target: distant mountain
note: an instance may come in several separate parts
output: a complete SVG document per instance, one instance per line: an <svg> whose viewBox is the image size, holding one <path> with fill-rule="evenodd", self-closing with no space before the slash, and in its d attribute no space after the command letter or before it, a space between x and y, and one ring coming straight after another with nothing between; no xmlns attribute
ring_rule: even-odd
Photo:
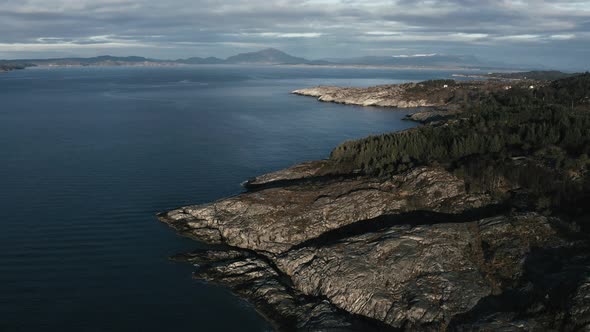
<svg viewBox="0 0 590 332"><path fill-rule="evenodd" d="M225 63L225 60L215 57L209 57L205 58L197 57L190 57L192 58L184 59L180 59L175 61L175 62L183 64L221 64Z"/></svg>
<svg viewBox="0 0 590 332"><path fill-rule="evenodd" d="M134 65L158 65L181 64L267 64L271 65L280 64L324 64L325 62L317 61L310 61L304 58L296 57L275 49L270 48L255 52L243 53L232 56L224 60L216 57L209 57L205 58L197 57L193 57L185 59L171 60L163 60L153 59L137 56L117 57L108 55L88 58L66 58L44 59L6 60L5 63L28 63L43 66L111 66Z"/></svg>
<svg viewBox="0 0 590 332"><path fill-rule="evenodd" d="M381 56L369 56L353 58L344 58L326 59L327 61L338 64L357 65L386 66L422 66L445 67L450 67L459 66L463 67L468 66L480 66L484 64L474 56L450 55L429 54L419 54L415 55Z"/></svg>
<svg viewBox="0 0 590 332"><path fill-rule="evenodd" d="M106 55L104 56L100 56L88 58L67 58L43 59L9 60L12 62L24 62L43 66L47 65L56 66L112 66L123 65L152 64L165 63L166 61L136 56L118 57Z"/></svg>
<svg viewBox="0 0 590 332"><path fill-rule="evenodd" d="M230 57L225 60L225 63L232 64L309 64L312 62L307 59L293 56L279 50L271 48L255 52L243 53Z"/></svg>
<svg viewBox="0 0 590 332"><path fill-rule="evenodd" d="M494 64L481 61L475 57L463 55L422 54L410 55L382 56L368 56L352 58L338 58L319 60L310 60L300 57L293 56L276 49L269 48L260 51L237 54L226 59L222 59L215 57L193 57L185 59L171 60L161 60L135 56L122 57L108 56L101 56L89 58L69 58L47 59L12 60L5 62L12 63L24 63L45 66L132 66L136 65L149 66L159 66L181 64L197 65L214 64L248 64L271 65L336 65L369 66L414 67L454 67L496 69L505 69L511 67L500 64Z"/></svg>

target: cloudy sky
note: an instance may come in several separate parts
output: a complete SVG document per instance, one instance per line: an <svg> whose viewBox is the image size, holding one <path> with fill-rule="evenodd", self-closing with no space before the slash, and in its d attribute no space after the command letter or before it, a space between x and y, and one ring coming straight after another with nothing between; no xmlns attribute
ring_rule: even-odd
<svg viewBox="0 0 590 332"><path fill-rule="evenodd" d="M0 58L15 58L111 55L139 55L161 58L174 58L215 55L221 57L268 47L275 47L296 55L316 59L320 58L368 55L398 55L430 53L473 55L489 60L517 63L529 63L572 68L589 68L586 59L590 59L590 1L490 0L417 1L413 0L301 0L297 1L249 0L0 0Z"/></svg>

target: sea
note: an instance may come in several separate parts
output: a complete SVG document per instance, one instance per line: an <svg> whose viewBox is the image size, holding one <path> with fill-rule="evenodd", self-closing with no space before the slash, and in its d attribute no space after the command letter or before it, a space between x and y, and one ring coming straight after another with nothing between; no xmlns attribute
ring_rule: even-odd
<svg viewBox="0 0 590 332"><path fill-rule="evenodd" d="M435 79L450 78L459 71L437 70L276 66L224 66L32 68L0 74L0 273L0 331L270 331L271 327L252 306L222 287L191 279L193 265L169 261L169 256L207 246L180 236L155 218L156 213L185 205L205 203L242 192L241 181L304 161L327 158L331 150L341 142L370 135L407 129L417 124L402 120L411 110L351 106L319 102L314 98L289 94L292 90L319 85L353 86L358 87Z"/></svg>

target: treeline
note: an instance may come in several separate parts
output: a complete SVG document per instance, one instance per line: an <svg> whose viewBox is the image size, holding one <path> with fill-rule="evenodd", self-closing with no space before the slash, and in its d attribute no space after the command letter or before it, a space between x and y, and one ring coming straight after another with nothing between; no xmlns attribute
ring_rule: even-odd
<svg viewBox="0 0 590 332"><path fill-rule="evenodd" d="M553 81L549 86L542 88L536 96L537 97L548 103L555 103L573 107L590 105L590 74L587 73L582 75L577 76L567 79Z"/></svg>
<svg viewBox="0 0 590 332"><path fill-rule="evenodd" d="M580 73L566 73L558 71L530 71L528 72L504 73L494 73L486 75L485 76L493 78L517 79L521 80L525 79L532 80L546 80L546 81L562 79L580 75Z"/></svg>
<svg viewBox="0 0 590 332"><path fill-rule="evenodd" d="M528 105L519 105L508 108L497 108L488 104L477 110L478 114L440 126L426 126L398 133L373 136L360 140L347 142L337 147L331 154L330 159L336 162L339 169L345 172L356 170L373 175L382 175L400 172L415 166L433 163L449 163L468 156L504 152L512 155L529 154L533 151L549 145L557 145L574 154L589 153L590 141L590 118L589 114L572 112L566 107L555 105L549 105L532 107Z"/></svg>
<svg viewBox="0 0 590 332"><path fill-rule="evenodd" d="M584 197L590 188L587 178L570 181L578 171L584 173L588 166L588 156L590 152L590 115L589 111L590 73L561 80L536 89L515 88L510 90L490 93L483 96L458 118L436 126L424 126L402 132L373 136L359 140L346 142L332 151L330 158L333 162L331 172L343 174L353 172L379 176L389 176L419 165L440 164L467 178L472 190L494 191L502 179L507 180L530 191L536 200L535 204L540 208L573 206L579 197ZM525 158L527 162L517 161Z"/></svg>

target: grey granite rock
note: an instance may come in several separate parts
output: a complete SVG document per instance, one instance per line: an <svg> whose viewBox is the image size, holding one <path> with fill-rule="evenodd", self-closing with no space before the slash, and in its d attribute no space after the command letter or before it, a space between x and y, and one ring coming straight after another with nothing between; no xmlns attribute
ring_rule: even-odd
<svg viewBox="0 0 590 332"><path fill-rule="evenodd" d="M410 108L434 106L442 106L446 104L450 95L446 93L442 96L434 98L434 94L415 94L408 92L418 84L414 83L409 83L400 85L385 85L367 88L348 88L329 86L320 86L312 88L294 90L293 94L316 97L319 101L366 106L372 106ZM442 92L444 88L442 85L437 90Z"/></svg>
<svg viewBox="0 0 590 332"><path fill-rule="evenodd" d="M177 256L173 259L190 262L197 267L193 278L207 281L228 287L238 295L254 304L261 315L267 318L277 330L286 331L345 331L388 330L388 328L377 321L370 320L359 316L354 316L338 308L325 299L306 296L291 286L287 276L282 275L280 271L272 267L269 261L247 251L243 251L227 248L228 249L202 250Z"/></svg>
<svg viewBox="0 0 590 332"><path fill-rule="evenodd" d="M523 261L531 248L550 242L555 232L546 219L536 214L512 217L499 217L475 222L393 226L384 231L346 238L322 247L307 247L288 252L277 259L278 268L291 277L295 288L309 295L326 297L337 306L349 312L378 320L397 328L443 330L456 314L468 312L483 298L501 290L505 279L518 280L523 268ZM487 257L489 249L493 251L493 256Z"/></svg>
<svg viewBox="0 0 590 332"><path fill-rule="evenodd" d="M160 215L161 219L186 234L200 240L212 243L223 243L233 246L276 254L281 253L303 242L317 237L329 231L361 221L398 213L420 210L424 210L448 213L458 213L492 203L492 198L486 195L468 194L465 190L464 182L442 169L422 167L386 180L366 178L296 184L250 192L209 204L185 207Z"/></svg>
<svg viewBox="0 0 590 332"><path fill-rule="evenodd" d="M298 164L288 168L256 177L244 182L244 187L251 189L261 187L272 184L275 185L289 181L311 179L324 176L325 175L323 171L326 166L330 163L328 160L322 160L320 161L312 161Z"/></svg>
<svg viewBox="0 0 590 332"><path fill-rule="evenodd" d="M441 168L420 167L390 178L333 178L321 176L322 163L307 163L255 179L256 190L209 204L185 207L161 214L160 219L184 234L201 241L232 246L216 250L207 250L178 256L196 265L195 278L224 285L252 303L280 330L315 331L362 331L385 330L425 331L566 331L587 330L590 326L590 251L587 239L573 233L563 221L537 214L488 209L498 202L489 195L465 192L465 182Z"/></svg>

